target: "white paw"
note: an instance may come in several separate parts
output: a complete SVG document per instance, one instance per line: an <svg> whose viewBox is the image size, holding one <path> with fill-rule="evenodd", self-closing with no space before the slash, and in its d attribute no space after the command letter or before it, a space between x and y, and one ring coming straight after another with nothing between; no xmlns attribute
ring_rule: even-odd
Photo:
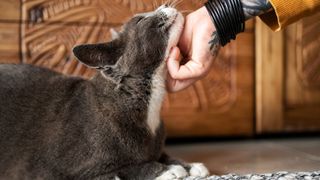
<svg viewBox="0 0 320 180"><path fill-rule="evenodd" d="M191 163L190 165L191 167L189 172L191 176L198 177L205 177L209 175L209 172L207 168L201 163Z"/></svg>
<svg viewBox="0 0 320 180"><path fill-rule="evenodd" d="M166 171L156 178L156 180L174 180L181 179L187 176L188 174L187 172L182 166L178 165L170 165L168 170Z"/></svg>

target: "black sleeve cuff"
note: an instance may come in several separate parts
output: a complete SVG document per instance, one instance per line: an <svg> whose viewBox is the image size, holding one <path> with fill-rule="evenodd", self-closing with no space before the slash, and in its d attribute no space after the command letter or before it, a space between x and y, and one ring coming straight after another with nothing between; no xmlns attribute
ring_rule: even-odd
<svg viewBox="0 0 320 180"><path fill-rule="evenodd" d="M245 19L243 11L242 4L240 0L210 0L204 4L216 28L219 39L220 45L224 46L231 41L231 39L235 40L237 34L244 31L245 27Z"/></svg>

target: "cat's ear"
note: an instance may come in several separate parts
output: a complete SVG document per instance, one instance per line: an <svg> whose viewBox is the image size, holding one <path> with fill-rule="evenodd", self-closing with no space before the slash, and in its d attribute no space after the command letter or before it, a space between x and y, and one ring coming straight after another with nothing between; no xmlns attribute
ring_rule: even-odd
<svg viewBox="0 0 320 180"><path fill-rule="evenodd" d="M94 44L87 44L79 45L73 48L73 52L76 58L82 63L86 65L91 68L95 68L100 69L109 66L115 65L121 55L121 47L117 44L120 44L113 41L112 41L108 43Z"/></svg>
<svg viewBox="0 0 320 180"><path fill-rule="evenodd" d="M119 32L117 32L114 28L110 28L110 32L112 40L117 39L119 36Z"/></svg>

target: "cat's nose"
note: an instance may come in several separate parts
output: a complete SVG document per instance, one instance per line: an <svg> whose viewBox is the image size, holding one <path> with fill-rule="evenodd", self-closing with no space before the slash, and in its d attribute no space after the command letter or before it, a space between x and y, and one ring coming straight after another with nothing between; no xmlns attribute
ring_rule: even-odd
<svg viewBox="0 0 320 180"><path fill-rule="evenodd" d="M166 17L176 16L177 12L178 12L175 8L169 7L161 9L162 12L168 16Z"/></svg>

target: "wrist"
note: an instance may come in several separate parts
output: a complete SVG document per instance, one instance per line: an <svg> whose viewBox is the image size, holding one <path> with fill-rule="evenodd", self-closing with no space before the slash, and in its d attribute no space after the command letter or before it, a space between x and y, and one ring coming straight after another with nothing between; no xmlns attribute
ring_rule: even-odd
<svg viewBox="0 0 320 180"><path fill-rule="evenodd" d="M231 39L235 40L237 34L244 31L245 25L245 18L241 1L239 0L231 0L227 1L221 0L208 0L208 2L204 4L214 24L217 31L217 37L220 43L220 45L224 46L228 43L229 43Z"/></svg>
<svg viewBox="0 0 320 180"><path fill-rule="evenodd" d="M192 14L194 20L194 26L203 26L205 25L206 30L211 33L211 32L215 31L215 27L213 23L212 22L211 18L206 8L204 6L200 8L193 13Z"/></svg>

